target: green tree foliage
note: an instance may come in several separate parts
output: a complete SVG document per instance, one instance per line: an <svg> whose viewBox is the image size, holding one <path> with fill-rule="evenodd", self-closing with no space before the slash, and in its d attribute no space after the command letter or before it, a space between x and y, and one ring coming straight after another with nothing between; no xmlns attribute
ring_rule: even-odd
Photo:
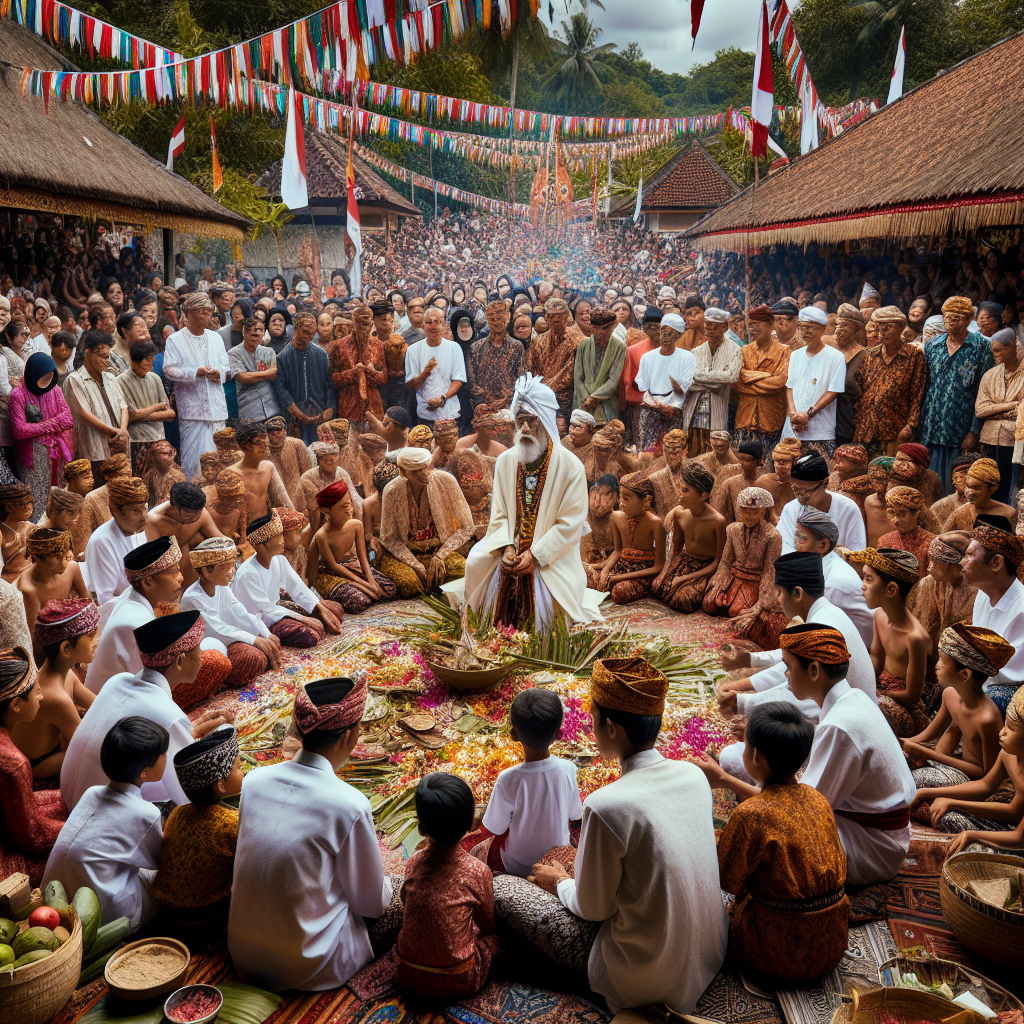
<svg viewBox="0 0 1024 1024"><path fill-rule="evenodd" d="M972 51L988 47L1020 29L1024 24L1024 0L961 0L957 9L960 35L969 42Z"/></svg>
<svg viewBox="0 0 1024 1024"><path fill-rule="evenodd" d="M555 57L555 63L545 80L552 85L554 98L567 112L586 102L594 96L603 94L603 77L605 57L617 47L616 43L597 44L597 40L602 33L601 29L595 27L583 12L577 12L572 15L570 22L561 22L563 39L554 38L549 42Z"/></svg>

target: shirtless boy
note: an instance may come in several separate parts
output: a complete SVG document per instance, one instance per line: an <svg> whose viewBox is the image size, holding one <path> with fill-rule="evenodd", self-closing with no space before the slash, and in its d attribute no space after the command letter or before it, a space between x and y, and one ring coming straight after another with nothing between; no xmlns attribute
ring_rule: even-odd
<svg viewBox="0 0 1024 1024"><path fill-rule="evenodd" d="M266 426L261 423L245 423L238 427L235 433L235 440L242 452L242 458L227 467L240 474L246 487L248 519L252 521L269 513L273 507L295 507L273 462L270 458L270 446Z"/></svg>
<svg viewBox="0 0 1024 1024"><path fill-rule="evenodd" d="M166 536L174 536L182 553L181 566L186 586L195 581L197 576L188 557L189 550L205 538L222 535L206 506L207 500L204 491L194 484L180 482L172 485L169 499L148 512L145 529L147 542Z"/></svg>
<svg viewBox="0 0 1024 1024"><path fill-rule="evenodd" d="M323 513L323 523L317 530L309 547L307 563L307 577L311 585L324 597L340 604L347 613L361 613L374 601L395 598L397 591L393 583L369 565L362 520L355 518L351 497L346 484L339 479L317 493L316 500Z"/></svg>
<svg viewBox="0 0 1024 1024"><path fill-rule="evenodd" d="M624 476L620 482L619 495L620 510L610 514L614 548L603 565L585 565L589 586L603 593L609 591L615 604L624 604L649 596L653 581L664 568L665 546L665 531L661 519L653 510L655 494L652 482L640 472Z"/></svg>
<svg viewBox="0 0 1024 1024"><path fill-rule="evenodd" d="M770 518L773 523L777 522L782 509L789 501L794 500L796 496L792 486L791 473L794 462L802 456L802 446L796 438L785 438L773 449L772 458L775 468L774 472L761 475L754 484L767 490L772 494L775 504Z"/></svg>
<svg viewBox="0 0 1024 1024"><path fill-rule="evenodd" d="M923 758L938 763L943 768L925 767L913 772L918 788L959 783L982 778L991 770L999 754L999 733L1004 719L997 705L983 692L983 685L991 675L991 658L979 653L981 649L1004 650L1009 648L998 634L988 628L959 623L946 629L940 637L936 679L943 689L940 709L925 731L900 741L908 758ZM956 755L957 746L961 747L961 756ZM934 749L927 745L937 740Z"/></svg>
<svg viewBox="0 0 1024 1024"><path fill-rule="evenodd" d="M41 607L51 600L63 601L73 596L88 600L90 596L83 579L79 563L70 557L70 535L64 531L48 528L37 528L27 539L27 552L32 564L23 571L16 584L23 596L27 623L30 633L34 629L37 615Z"/></svg>
<svg viewBox="0 0 1024 1024"><path fill-rule="evenodd" d="M246 511L246 491L244 482L239 474L233 470L221 470L217 475L213 499L206 508L220 534L233 540L241 553L243 560L251 556L253 550L245 538L248 519Z"/></svg>
<svg viewBox="0 0 1024 1024"><path fill-rule="evenodd" d="M874 610L874 633L870 652L876 676L878 706L898 737L914 736L927 727L929 717L921 699L931 642L930 634L906 608L906 599L919 577L918 559L912 553L892 548L870 549L850 553L847 560L854 565L862 565L863 594L868 607Z"/></svg>
<svg viewBox="0 0 1024 1024"><path fill-rule="evenodd" d="M606 474L598 479L590 488L588 499L588 522L592 531L581 539L581 556L584 562L596 566L603 564L613 550L615 541L611 519L611 515L618 505L619 499L619 484L616 477Z"/></svg>
<svg viewBox="0 0 1024 1024"><path fill-rule="evenodd" d="M760 473L761 444L757 441L748 441L740 444L736 455L740 469L740 473L717 479L711 497L711 505L721 513L728 525L740 519L737 509L737 498L741 491L753 486L760 486L755 482L764 478ZM774 506L768 510L768 523L773 523L778 519ZM789 461L790 469L793 461Z"/></svg>
<svg viewBox="0 0 1024 1024"><path fill-rule="evenodd" d="M967 500L965 504L956 509L948 519L949 524L948 529L973 529L974 523L979 515L995 515L1004 517L1009 523L1011 531L1016 530L1017 520L1017 511L1014 507L993 499L993 495L1000 486L1000 474L994 459L982 458L975 461L967 470L964 495Z"/></svg>
<svg viewBox="0 0 1024 1024"><path fill-rule="evenodd" d="M885 499L890 470L893 462L893 457L882 456L869 462L868 475L875 492L867 495L864 500L863 509L865 518L867 542L869 547L877 544L880 537L891 530L892 526L888 517Z"/></svg>
<svg viewBox="0 0 1024 1024"><path fill-rule="evenodd" d="M43 652L44 660L37 676L43 699L37 716L33 722L15 726L13 737L16 744L32 762L34 779L49 779L59 775L65 751L81 719L76 704L88 710L95 698L72 668L77 664L87 665L92 662L98 640L99 610L90 599L75 599L47 602L39 612L33 635L34 644Z"/></svg>
<svg viewBox="0 0 1024 1024"><path fill-rule="evenodd" d="M671 528L673 558L655 578L653 593L677 612L700 611L712 577L717 569L724 549L727 525L723 516L707 503L715 481L713 475L700 463L689 461L680 470L680 479L677 483L681 504L672 510L666 522L666 535Z"/></svg>
<svg viewBox="0 0 1024 1024"><path fill-rule="evenodd" d="M474 432L458 440L455 447L459 449L476 447L480 454L491 458L495 458L506 450L506 446L496 440L495 436L501 425L500 420L492 413L478 413L474 417L472 423Z"/></svg>
<svg viewBox="0 0 1024 1024"><path fill-rule="evenodd" d="M71 557L83 562L89 534L82 524L83 496L79 493L51 486L47 502L46 513L39 522L39 528L49 528L69 533L71 540Z"/></svg>

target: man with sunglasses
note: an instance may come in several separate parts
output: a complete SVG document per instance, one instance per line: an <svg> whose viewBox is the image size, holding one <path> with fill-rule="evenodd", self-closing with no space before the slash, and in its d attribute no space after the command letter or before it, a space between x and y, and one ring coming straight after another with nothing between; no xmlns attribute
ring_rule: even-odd
<svg viewBox="0 0 1024 1024"><path fill-rule="evenodd" d="M863 550L867 545L865 525L858 505L850 497L826 490L829 472L827 462L816 450L796 460L791 471L792 486L796 497L782 508L777 528L782 538L782 553L786 554L795 550L797 519L802 506L811 506L827 514L836 525L839 532L835 547L843 547L853 550Z"/></svg>

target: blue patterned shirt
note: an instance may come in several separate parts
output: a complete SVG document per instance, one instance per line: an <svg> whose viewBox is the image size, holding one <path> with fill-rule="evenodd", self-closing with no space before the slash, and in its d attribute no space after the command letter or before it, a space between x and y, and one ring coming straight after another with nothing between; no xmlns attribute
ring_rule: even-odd
<svg viewBox="0 0 1024 1024"><path fill-rule="evenodd" d="M988 339L976 332L969 332L964 342L952 357L947 352L946 333L931 339L924 345L924 355L928 370L928 382L921 415L921 440L926 446L935 445L959 448L972 425L976 398L981 378L994 364Z"/></svg>

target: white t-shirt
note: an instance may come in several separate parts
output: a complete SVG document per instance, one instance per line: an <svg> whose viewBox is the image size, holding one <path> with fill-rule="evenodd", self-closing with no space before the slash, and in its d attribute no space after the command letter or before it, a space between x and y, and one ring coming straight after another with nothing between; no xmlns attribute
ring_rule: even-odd
<svg viewBox="0 0 1024 1024"><path fill-rule="evenodd" d="M483 826L496 835L510 832L501 857L508 873L524 876L530 874L535 863L550 850L569 843L569 822L582 819L582 804L578 790L576 766L570 761L551 756L544 760L519 764L502 771L498 776L482 822Z"/></svg>
<svg viewBox="0 0 1024 1024"><path fill-rule="evenodd" d="M662 355L661 350L656 348L647 352L641 357L636 378L637 389L642 392L649 392L660 403L681 409L685 399L685 392L692 384L696 366L696 359L691 352L678 348L669 356ZM684 390L684 394L679 394L674 391L671 378Z"/></svg>
<svg viewBox="0 0 1024 1024"><path fill-rule="evenodd" d="M430 347L425 338L408 347L405 358L405 377L407 381L418 376L433 357L437 364L424 383L416 392L417 412L420 418L425 420L446 419L458 419L462 407L457 393L437 409L429 409L426 402L432 398L445 395L453 381L457 380L466 383L467 377L462 349L456 342L444 338L438 347Z"/></svg>
<svg viewBox="0 0 1024 1024"><path fill-rule="evenodd" d="M845 391L846 363L843 354L837 349L826 346L813 357L808 355L806 348L793 351L790 358L787 384L787 388L792 390L794 403L798 412L806 412L828 391L841 394ZM835 440L836 422L836 400L809 419L806 429L798 432L789 427L789 432L803 441L812 440Z"/></svg>

